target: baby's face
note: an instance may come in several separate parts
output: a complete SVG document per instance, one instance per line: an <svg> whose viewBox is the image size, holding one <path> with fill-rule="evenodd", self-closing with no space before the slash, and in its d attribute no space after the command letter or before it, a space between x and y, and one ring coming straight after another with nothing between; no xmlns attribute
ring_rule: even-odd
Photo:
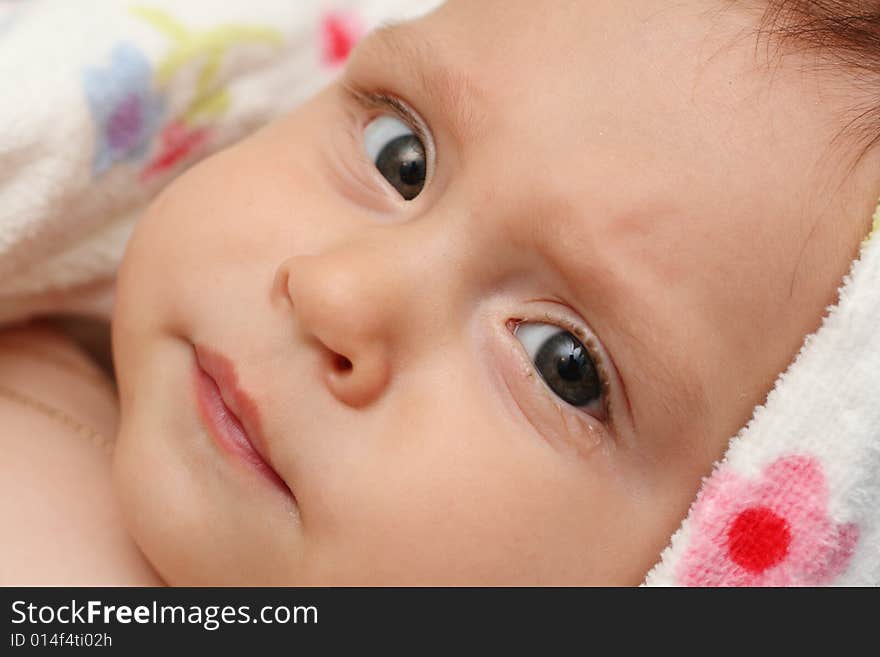
<svg viewBox="0 0 880 657"><path fill-rule="evenodd" d="M798 70L793 56L768 69L752 35L759 13L723 2L557 2L453 0L429 17L370 37L358 47L342 79L293 113L192 169L165 191L138 225L120 272L113 338L123 417L114 472L131 531L149 559L169 583L342 584L637 584L658 557L708 472L819 320L866 229L874 196L857 172L843 183L833 175L842 160L825 150L839 125L834 92ZM284 485L216 439L198 409L196 348L226 355L260 419L264 456Z"/></svg>

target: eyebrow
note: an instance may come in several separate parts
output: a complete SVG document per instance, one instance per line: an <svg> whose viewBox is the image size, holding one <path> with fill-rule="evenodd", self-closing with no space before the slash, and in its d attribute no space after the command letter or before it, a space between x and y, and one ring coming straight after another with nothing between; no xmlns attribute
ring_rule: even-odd
<svg viewBox="0 0 880 657"><path fill-rule="evenodd" d="M546 267L559 273L581 313L597 333L607 349L614 342L607 337L612 333L628 345L623 358L620 351L612 355L625 391L627 405L631 402L630 391L640 387L669 414L681 421L687 418L704 417L711 411L705 389L691 363L678 362L643 337L655 332L644 313L651 317L651 300L644 300L639 313L631 304L620 301L633 298L632 289L620 276L620 270L600 255L592 261L584 262L579 254L584 251L599 253L589 244L574 246L571 241L578 233L577 228L584 220L575 207L559 195L550 195L531 205L523 204L520 210L539 216L553 216L556 221L530 225L525 231L512 231L507 235L517 243L524 242L544 261ZM640 218L675 214L675 206L661 206L637 211ZM644 429L639 423L639 417L630 406L630 416L637 435ZM631 265L639 269L651 266L649 260ZM592 319L587 309L592 306L594 312ZM629 367L619 367L625 362Z"/></svg>
<svg viewBox="0 0 880 657"><path fill-rule="evenodd" d="M459 144L467 144L478 140L483 133L486 123L483 96L478 87L466 73L453 67L438 54L443 51L438 44L433 44L408 22L386 22L369 34L358 46L352 56L352 63L348 70L356 78L360 62L374 61L380 63L385 76L392 78L400 76L402 88L412 85L421 105L439 108L439 116L446 124L447 128Z"/></svg>

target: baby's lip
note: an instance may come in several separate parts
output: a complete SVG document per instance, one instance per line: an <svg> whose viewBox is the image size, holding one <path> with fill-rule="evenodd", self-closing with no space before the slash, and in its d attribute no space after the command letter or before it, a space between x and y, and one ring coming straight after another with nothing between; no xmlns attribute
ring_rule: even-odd
<svg viewBox="0 0 880 657"><path fill-rule="evenodd" d="M230 359L218 351L202 345L194 345L195 354L199 366L216 384L223 402L240 422L251 445L278 485L292 495L293 493L278 473L270 457L268 445L262 430L262 422L258 406L254 398L239 386L235 365Z"/></svg>

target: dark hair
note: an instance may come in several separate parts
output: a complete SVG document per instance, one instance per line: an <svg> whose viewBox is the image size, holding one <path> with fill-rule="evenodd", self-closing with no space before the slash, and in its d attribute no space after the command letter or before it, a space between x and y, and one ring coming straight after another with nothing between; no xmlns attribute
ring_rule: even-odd
<svg viewBox="0 0 880 657"><path fill-rule="evenodd" d="M855 167L880 141L880 0L767 0L758 28L756 46L763 40L777 55L795 52L816 54L809 65L814 70L825 70L833 74L845 75L857 93L840 132L833 141L852 137L860 149L850 168Z"/></svg>

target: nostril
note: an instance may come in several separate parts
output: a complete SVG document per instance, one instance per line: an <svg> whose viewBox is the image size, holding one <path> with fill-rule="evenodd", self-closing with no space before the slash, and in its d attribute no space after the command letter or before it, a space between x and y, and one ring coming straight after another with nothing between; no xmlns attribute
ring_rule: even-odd
<svg viewBox="0 0 880 657"><path fill-rule="evenodd" d="M336 370L342 372L346 372L352 370L353 366L350 360L346 357L342 355L337 354L334 359L334 365Z"/></svg>
<svg viewBox="0 0 880 657"><path fill-rule="evenodd" d="M327 349L324 353L326 359L321 376L329 391L333 395L341 402L353 408L360 408L375 400L387 386L390 374L389 365L384 356L378 349L366 349L357 353L347 352L354 357L350 359L338 352Z"/></svg>

